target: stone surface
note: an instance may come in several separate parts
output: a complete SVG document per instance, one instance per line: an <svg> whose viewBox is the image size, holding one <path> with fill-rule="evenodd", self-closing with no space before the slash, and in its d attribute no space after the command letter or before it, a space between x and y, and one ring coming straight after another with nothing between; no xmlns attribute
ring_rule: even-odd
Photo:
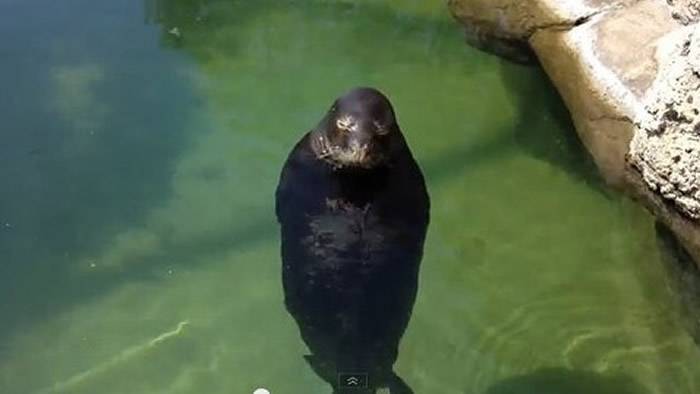
<svg viewBox="0 0 700 394"><path fill-rule="evenodd" d="M672 16L681 23L685 25L698 22L700 19L700 3L696 0L666 0L670 8L671 8Z"/></svg>
<svg viewBox="0 0 700 394"><path fill-rule="evenodd" d="M638 131L631 142L629 160L640 173L648 186L666 199L673 202L677 209L693 219L700 218L700 124L698 105L700 100L700 32L696 32L695 26L688 26L664 37L658 44L656 57L659 65L658 77L649 93L645 98L644 108L637 118Z"/></svg>
<svg viewBox="0 0 700 394"><path fill-rule="evenodd" d="M698 113L700 78L700 0L451 0L449 4L454 16L470 30L477 26L481 36L526 43L530 46L561 94L572 116L578 134L607 182L627 192L644 203L657 218L672 230L696 261L700 262L700 118Z"/></svg>

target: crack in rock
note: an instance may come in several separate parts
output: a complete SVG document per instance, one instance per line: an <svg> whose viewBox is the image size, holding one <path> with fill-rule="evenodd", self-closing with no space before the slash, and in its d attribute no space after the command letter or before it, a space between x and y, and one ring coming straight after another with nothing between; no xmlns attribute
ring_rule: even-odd
<svg viewBox="0 0 700 394"><path fill-rule="evenodd" d="M590 121L595 122L606 120L621 122L630 123L630 124L635 122L632 119L627 116L622 115L618 116L610 115L605 115L593 118L589 118Z"/></svg>
<svg viewBox="0 0 700 394"><path fill-rule="evenodd" d="M556 30L567 31L590 22L593 18L599 15L619 7L620 6L611 6L597 10L585 15L579 17L573 20L569 20L555 23L545 24L534 26L528 33L526 39L530 39L531 36L539 31L544 30Z"/></svg>

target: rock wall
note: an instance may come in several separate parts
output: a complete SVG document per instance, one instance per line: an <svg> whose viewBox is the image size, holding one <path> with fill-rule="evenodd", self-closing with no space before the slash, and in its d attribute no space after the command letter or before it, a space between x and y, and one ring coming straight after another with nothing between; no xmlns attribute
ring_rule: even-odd
<svg viewBox="0 0 700 394"><path fill-rule="evenodd" d="M606 181L643 202L652 213L672 230L696 262L700 262L700 117L698 110L700 81L700 0L449 0L449 6L453 14L465 27L471 37L476 30L483 43L502 40L527 44L533 51L561 94L571 114L578 133Z"/></svg>
<svg viewBox="0 0 700 394"><path fill-rule="evenodd" d="M649 187L666 199L673 202L678 209L693 219L700 219L700 191L698 187L700 179L700 120L698 108L700 100L700 36L695 36L695 29L691 27L674 32L660 40L657 52L658 76L654 87L645 98L644 109L638 116L638 131L633 138L630 148L630 161L641 174Z"/></svg>

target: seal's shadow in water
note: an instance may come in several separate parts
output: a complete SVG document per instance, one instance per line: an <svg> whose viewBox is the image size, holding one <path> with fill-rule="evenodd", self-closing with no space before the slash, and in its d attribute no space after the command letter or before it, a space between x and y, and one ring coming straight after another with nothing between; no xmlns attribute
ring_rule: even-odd
<svg viewBox="0 0 700 394"><path fill-rule="evenodd" d="M539 370L529 374L507 379L497 383L488 389L484 394L606 394L649 394L649 390L631 378L624 376L606 376L593 372L572 370L561 368L549 368Z"/></svg>

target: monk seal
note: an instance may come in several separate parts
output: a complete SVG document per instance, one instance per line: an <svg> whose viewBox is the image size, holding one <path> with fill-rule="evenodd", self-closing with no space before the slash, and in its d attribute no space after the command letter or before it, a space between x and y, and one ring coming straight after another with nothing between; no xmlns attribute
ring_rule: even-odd
<svg viewBox="0 0 700 394"><path fill-rule="evenodd" d="M276 213L281 230L282 277L286 308L297 324L302 338L312 353L305 358L316 373L333 387L334 393L344 393L350 382L343 381L343 376L357 375L365 389L350 388L352 393L375 393L378 387L388 387L392 393L412 393L411 389L393 371L400 340L409 322L417 292L419 270L429 219L429 198L422 173L412 154L398 125L392 105L382 93L372 88L356 88L338 98L316 127L304 135L290 153L283 167L276 193Z"/></svg>

